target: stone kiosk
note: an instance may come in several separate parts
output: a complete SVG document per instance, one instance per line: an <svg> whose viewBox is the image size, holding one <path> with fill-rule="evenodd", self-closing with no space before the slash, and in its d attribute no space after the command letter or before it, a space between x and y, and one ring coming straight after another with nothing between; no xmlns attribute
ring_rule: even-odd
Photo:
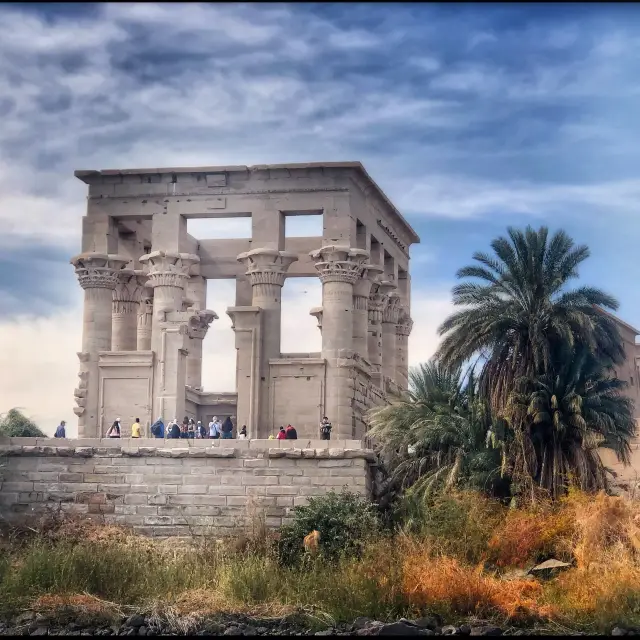
<svg viewBox="0 0 640 640"><path fill-rule="evenodd" d="M102 436L117 416L126 430L136 416L148 427L159 415L166 421L186 415L207 423L211 415L231 416L237 425L246 424L250 438L266 438L287 422L295 421L300 437L317 438L319 420L326 413L334 424L333 438L362 440L366 433L365 410L384 401L388 394L407 389L407 339L411 330L410 303L409 246L420 239L358 162L279 165L90 171L78 171L74 174L88 185L88 207L83 220L82 253L71 260L85 293L83 336L75 410L79 423L79 437ZM223 310L232 318L237 354L237 389L224 393L205 392L201 387L202 341L217 312L207 309L206 279L235 278L236 306ZM322 353L281 354L281 291L288 277L318 276L322 283L322 308L310 309L322 333ZM252 218L252 239L196 239L187 233L188 218ZM323 215L323 237L285 237L285 227L288 216Z"/></svg>
<svg viewBox="0 0 640 640"><path fill-rule="evenodd" d="M82 252L71 260L84 293L83 335L75 397L79 439L1 438L0 516L9 522L40 515L52 509L134 527L140 533L163 536L231 530L240 523L251 503L264 509L267 525L276 527L287 521L290 509L314 496L346 486L365 495L371 495L373 452L364 445L367 410L407 388L407 340L411 330L410 305L409 246L419 238L358 162L257 166L81 171L75 175L89 186L87 212L83 219ZM232 278L236 280L236 303L224 311L231 317L237 352L236 389L222 393L202 389L202 344L208 329L219 315L208 307L206 280ZM318 277L322 284L322 306L310 309L322 334L322 352L288 354L281 351L281 292L291 277ZM148 436L152 421L186 415L207 423L212 415L232 417L236 425L247 425L249 440L193 440L129 439L128 428L139 416ZM196 239L187 233L188 218L251 217L252 239ZM322 237L285 237L288 216L322 215ZM288 421L298 427L298 441L267 439ZM318 440L321 416L327 415L334 425L331 442ZM123 440L103 438L115 418L122 418Z"/></svg>

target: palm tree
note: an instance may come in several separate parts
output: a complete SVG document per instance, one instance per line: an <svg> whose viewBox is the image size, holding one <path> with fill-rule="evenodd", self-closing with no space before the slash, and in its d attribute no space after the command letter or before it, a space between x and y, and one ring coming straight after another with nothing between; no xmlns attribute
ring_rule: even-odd
<svg viewBox="0 0 640 640"><path fill-rule="evenodd" d="M500 464L498 452L487 446L487 434L490 422L485 405L476 395L476 382L472 371L464 378L460 369L450 370L433 360L410 371L410 388L407 398L396 400L389 405L374 409L370 415L372 437L380 442L382 456L390 472L390 485L392 489L401 491L411 488L412 493L425 497L437 486L449 490L463 483L484 488L499 477L498 471Z"/></svg>
<svg viewBox="0 0 640 640"><path fill-rule="evenodd" d="M494 256L479 252L472 257L478 264L461 268L456 277L477 279L464 282L453 288L453 303L465 308L454 313L438 328L444 338L436 356L444 365L455 368L479 355L485 362L480 377L480 390L487 397L495 415L501 415L516 379L544 374L554 365L552 361L560 343L571 348L585 344L599 361L612 364L621 362L624 357L622 342L614 320L601 311L605 309L617 310L618 305L615 299L599 289L585 286L568 291L567 284L578 275L578 266L590 255L587 246L578 246L561 230L549 238L548 228L542 226L537 232L528 226L524 232L509 227L508 238L500 237L491 242Z"/></svg>
<svg viewBox="0 0 640 640"><path fill-rule="evenodd" d="M511 455L514 477L528 479L555 499L565 492L570 483L586 491L596 491L607 487L606 470L597 452L597 448L603 446L613 449L620 461L626 464L630 461L630 441L635 431L633 402L622 394L627 383L611 376L583 345L577 352L558 359L563 362L557 374L551 371L541 376L519 379L510 395L506 413L515 435Z"/></svg>

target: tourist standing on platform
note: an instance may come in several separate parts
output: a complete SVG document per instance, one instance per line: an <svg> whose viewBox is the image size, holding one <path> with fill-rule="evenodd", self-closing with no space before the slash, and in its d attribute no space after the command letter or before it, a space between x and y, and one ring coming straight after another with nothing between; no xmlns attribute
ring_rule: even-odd
<svg viewBox="0 0 640 640"><path fill-rule="evenodd" d="M141 436L141 427L139 418L136 418L131 428L131 438L140 438Z"/></svg>
<svg viewBox="0 0 640 640"><path fill-rule="evenodd" d="M195 423L193 419L194 418L189 418L187 428L187 438L190 439L194 439L195 437Z"/></svg>
<svg viewBox="0 0 640 640"><path fill-rule="evenodd" d="M162 418L158 418L155 423L151 427L151 434L156 438L164 439L165 430L164 424ZM171 425L171 422L168 426L168 429Z"/></svg>
<svg viewBox="0 0 640 640"><path fill-rule="evenodd" d="M330 440L331 431L332 429L332 425L327 416L324 416L321 421L320 426L320 440Z"/></svg>
<svg viewBox="0 0 640 640"><path fill-rule="evenodd" d="M177 418L174 418L170 429L170 435L172 439L177 439L181 438L181 429L179 424L178 423Z"/></svg>
<svg viewBox="0 0 640 640"><path fill-rule="evenodd" d="M66 423L63 419L60 424L57 428L54 435L55 438L65 438L66 436L66 431L65 427Z"/></svg>
<svg viewBox="0 0 640 640"><path fill-rule="evenodd" d="M220 430L217 417L213 416L211 421L209 424L209 437L212 439L219 439L220 435Z"/></svg>
<svg viewBox="0 0 640 640"><path fill-rule="evenodd" d="M109 438L121 438L121 431L120 418L117 418L111 426L107 432L106 436Z"/></svg>
<svg viewBox="0 0 640 640"><path fill-rule="evenodd" d="M295 428L290 424L286 427L285 434L285 439L288 439L297 440L297 432Z"/></svg>
<svg viewBox="0 0 640 640"><path fill-rule="evenodd" d="M187 439L188 437L188 426L189 420L188 416L185 416L180 426L180 438L183 439Z"/></svg>
<svg viewBox="0 0 640 640"><path fill-rule="evenodd" d="M196 427L196 437L200 438L201 439L207 439L208 436L206 428L204 426L201 421L198 421Z"/></svg>
<svg viewBox="0 0 640 640"><path fill-rule="evenodd" d="M286 439L286 434L284 426L280 426L279 431L276 437L277 440L281 440Z"/></svg>
<svg viewBox="0 0 640 640"><path fill-rule="evenodd" d="M222 434L222 439L228 439L232 438L233 424L229 416L228 415L223 423L221 428Z"/></svg>
<svg viewBox="0 0 640 640"><path fill-rule="evenodd" d="M247 429L246 425L243 425L239 434L238 435L238 439L247 439Z"/></svg>

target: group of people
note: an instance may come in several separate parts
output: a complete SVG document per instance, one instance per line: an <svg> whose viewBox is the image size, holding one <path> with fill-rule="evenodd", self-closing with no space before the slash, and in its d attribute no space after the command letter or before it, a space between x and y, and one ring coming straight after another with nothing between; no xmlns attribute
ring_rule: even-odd
<svg viewBox="0 0 640 640"><path fill-rule="evenodd" d="M156 438L179 439L231 439L233 435L233 424L229 416L222 423L215 415L206 429L201 422L185 416L180 424L176 418L170 421L166 428L161 417L150 427L151 435ZM298 439L297 430L289 423L286 428L281 425L276 436L270 434L269 439L275 439L279 440L286 439L294 440ZM330 440L332 425L325 415L320 422L320 439L325 440ZM121 419L117 418L106 432L106 438L120 438L122 432ZM131 427L131 438L142 438L142 427L138 417ZM55 433L55 438L65 438L65 422L63 420ZM244 424L237 436L238 439L247 439L247 428Z"/></svg>
<svg viewBox="0 0 640 640"><path fill-rule="evenodd" d="M152 437L163 439L217 439L231 439L233 435L233 424L229 416L222 423L215 415L206 429L201 422L185 416L180 424L176 417L165 426L162 418L158 418L153 424L150 429ZM117 418L107 431L106 438L120 438L122 433L121 419ZM142 428L138 417L131 427L131 438L142 438ZM238 439L247 439L247 429L244 425L238 434Z"/></svg>

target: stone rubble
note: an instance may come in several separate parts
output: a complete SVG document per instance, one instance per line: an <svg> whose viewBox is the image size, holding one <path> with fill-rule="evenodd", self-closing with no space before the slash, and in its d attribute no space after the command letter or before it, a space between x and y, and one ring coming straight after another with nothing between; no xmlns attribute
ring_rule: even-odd
<svg viewBox="0 0 640 640"><path fill-rule="evenodd" d="M503 629L494 625L477 621L472 624L444 625L438 616L431 616L410 620L404 618L391 622L382 622L363 617L356 618L351 624L340 624L318 631L305 626L301 619L294 616L272 619L253 618L242 614L222 614L213 619L205 619L192 626L182 625L182 632L176 630L176 626L141 614L134 614L115 623L83 624L72 622L61 624L33 612L26 612L14 617L11 621L0 622L0 635L59 636L129 636L163 635L168 636L184 635L207 636L413 636L442 636L447 635L468 636L535 635L549 635L536 629ZM617 625L610 631L611 636L639 635L640 630Z"/></svg>

